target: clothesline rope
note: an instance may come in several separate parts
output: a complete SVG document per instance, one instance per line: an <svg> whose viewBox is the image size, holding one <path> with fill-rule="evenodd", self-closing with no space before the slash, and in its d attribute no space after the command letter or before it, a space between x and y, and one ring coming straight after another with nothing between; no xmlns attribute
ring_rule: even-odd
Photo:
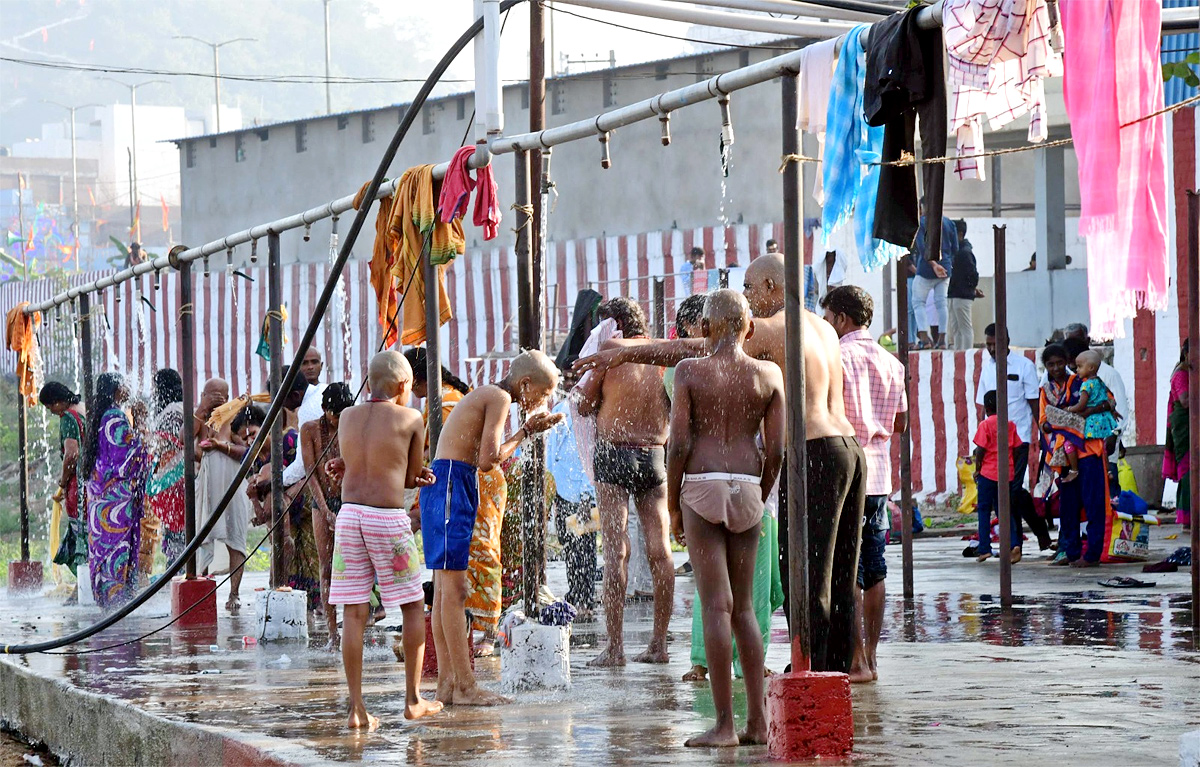
<svg viewBox="0 0 1200 767"><path fill-rule="evenodd" d="M1073 144L1073 137L1048 142L991 150L979 153L918 159L907 155L896 161L868 163L872 166L892 166L899 167L951 162L970 159L978 159L1025 152L1040 149L1054 148ZM1120 128L1126 128L1162 115L1174 112L1200 102L1200 95L1187 98L1180 102L1122 124ZM781 157L781 164L777 172L783 173L789 163L796 162L806 162L821 163L822 159L798 154L786 154Z"/></svg>

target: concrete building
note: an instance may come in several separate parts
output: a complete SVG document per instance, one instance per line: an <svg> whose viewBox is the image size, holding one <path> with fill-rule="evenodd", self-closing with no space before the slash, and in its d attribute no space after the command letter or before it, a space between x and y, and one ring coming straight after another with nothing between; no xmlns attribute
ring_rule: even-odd
<svg viewBox="0 0 1200 767"><path fill-rule="evenodd" d="M720 110L714 101L676 111L670 122L671 144L663 148L658 121L648 121L614 131L611 138L612 169L601 170L599 144L590 140L554 148L552 174L557 194L548 217L548 237L555 241L745 223L769 223L780 219L780 90L771 82L732 94L732 119L736 138L726 178L719 146ZM369 179L406 106L393 106L251 127L215 135L178 139L183 213L183 241L192 246L350 194ZM1031 344L1042 340L1064 316L1074 320L1086 316L1085 251L1074 235L1073 212L1079 210L1074 153L1062 147L990 159L987 181L947 180L947 216L974 219L973 238L983 271L990 268L991 233L978 225L997 218L1009 222L1009 270L1024 269L1034 251L1050 254L1023 280L1046 297L1036 312L1014 317L1014 334ZM769 49L730 49L562 76L548 82L546 112L549 126L572 122L780 54L780 48L798 47L809 41L774 42ZM465 141L472 140L473 95L465 92L428 101L387 175L395 176L411 165L444 161ZM522 132L528 124L528 89L524 84L505 87L503 98L507 134ZM325 239L315 237L309 242L286 238L282 244L285 261L320 261L329 257ZM1048 84L1051 140L1068 135L1059 79ZM513 158L503 155L495 160L495 171L505 214L513 196ZM1027 123L1019 119L1005 131L988 134L988 149L1026 144ZM468 248L481 247L480 231L467 226ZM360 239L357 256L369 256L370 239ZM806 215L820 214L810 194L806 195ZM807 165L805 186L810 190L817 166ZM245 262L250 251L245 245L235 253L235 261ZM806 154L816 154L816 139L806 136ZM881 292L878 274L866 282ZM1037 202L1045 215L1034 216Z"/></svg>

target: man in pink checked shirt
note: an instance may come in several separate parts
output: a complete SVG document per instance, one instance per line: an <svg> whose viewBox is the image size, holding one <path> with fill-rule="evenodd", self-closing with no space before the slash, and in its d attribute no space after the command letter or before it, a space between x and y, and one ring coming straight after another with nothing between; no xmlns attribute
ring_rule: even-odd
<svg viewBox="0 0 1200 767"><path fill-rule="evenodd" d="M839 337L844 380L844 396L846 415L866 456L866 509L859 561L855 624L858 635L850 676L851 681L857 683L871 682L878 678L876 651L881 632L885 600L885 581L887 570L884 553L889 522L887 500L891 490L890 440L893 434L907 428L908 413L904 368L899 360L875 341L868 330L873 316L873 299L860 287L847 285L832 289L821 302L825 318L835 329Z"/></svg>

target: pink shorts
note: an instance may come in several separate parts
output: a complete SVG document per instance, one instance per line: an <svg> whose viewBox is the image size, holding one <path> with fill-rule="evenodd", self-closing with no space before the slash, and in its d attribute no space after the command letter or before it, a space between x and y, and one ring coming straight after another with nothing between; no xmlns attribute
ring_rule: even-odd
<svg viewBox="0 0 1200 767"><path fill-rule="evenodd" d="M383 607L393 609L412 602L423 602L422 565L411 529L408 514L402 509L385 509L353 503L343 503L337 517L329 603L339 605L368 604L373 586L378 583Z"/></svg>

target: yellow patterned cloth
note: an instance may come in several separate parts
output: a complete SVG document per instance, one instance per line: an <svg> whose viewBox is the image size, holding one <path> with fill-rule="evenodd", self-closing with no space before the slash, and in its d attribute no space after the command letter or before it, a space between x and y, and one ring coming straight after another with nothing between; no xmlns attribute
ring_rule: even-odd
<svg viewBox="0 0 1200 767"><path fill-rule="evenodd" d="M501 570L501 530L507 498L507 483L501 468L497 467L489 472L478 472L479 505L470 548L467 574L468 582L468 594L465 606L472 616L472 628L483 631L495 631L501 614L502 591Z"/></svg>

